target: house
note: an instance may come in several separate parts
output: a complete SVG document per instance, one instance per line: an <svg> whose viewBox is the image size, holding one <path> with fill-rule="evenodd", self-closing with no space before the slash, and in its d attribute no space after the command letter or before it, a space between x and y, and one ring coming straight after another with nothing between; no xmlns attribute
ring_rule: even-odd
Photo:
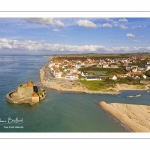
<svg viewBox="0 0 150 150"><path fill-rule="evenodd" d="M145 79L147 78L147 76L143 74L140 76Z"/></svg>
<svg viewBox="0 0 150 150"><path fill-rule="evenodd" d="M61 76L61 78L66 78L66 74L64 73L62 73Z"/></svg>
<svg viewBox="0 0 150 150"><path fill-rule="evenodd" d="M81 75L84 76L88 76L88 73L86 72L82 72Z"/></svg>
<svg viewBox="0 0 150 150"><path fill-rule="evenodd" d="M66 79L72 79L73 78L72 74L67 74L66 77Z"/></svg>
<svg viewBox="0 0 150 150"><path fill-rule="evenodd" d="M138 67L138 70L141 71L145 71L145 67Z"/></svg>
<svg viewBox="0 0 150 150"><path fill-rule="evenodd" d="M78 73L77 72L73 72L72 75L73 79L78 79Z"/></svg>
<svg viewBox="0 0 150 150"><path fill-rule="evenodd" d="M55 66L55 68L59 68L59 64L57 63L53 66Z"/></svg>
<svg viewBox="0 0 150 150"><path fill-rule="evenodd" d="M114 80L118 79L117 78L117 76L115 75L111 75L110 74L109 79Z"/></svg>
<svg viewBox="0 0 150 150"><path fill-rule="evenodd" d="M141 77L141 73L142 75L141 71L136 71L138 72L131 72L127 73L127 76L131 77L135 79L140 79Z"/></svg>
<svg viewBox="0 0 150 150"><path fill-rule="evenodd" d="M118 65L114 64L111 64L111 68L118 68Z"/></svg>
<svg viewBox="0 0 150 150"><path fill-rule="evenodd" d="M97 76L87 76L86 79L87 81L100 80L101 80L101 78Z"/></svg>
<svg viewBox="0 0 150 150"><path fill-rule="evenodd" d="M131 67L130 66L126 66L126 70L129 71L131 70Z"/></svg>
<svg viewBox="0 0 150 150"><path fill-rule="evenodd" d="M150 65L145 65L146 72L147 71L150 69Z"/></svg>
<svg viewBox="0 0 150 150"><path fill-rule="evenodd" d="M116 74L117 78L126 78L128 76L125 74Z"/></svg>
<svg viewBox="0 0 150 150"><path fill-rule="evenodd" d="M109 66L109 64L108 63L104 63L103 66L103 68L108 68Z"/></svg>
<svg viewBox="0 0 150 150"><path fill-rule="evenodd" d="M57 78L61 78L61 76L62 72L61 72L57 69L55 69L54 72L54 76Z"/></svg>
<svg viewBox="0 0 150 150"><path fill-rule="evenodd" d="M140 76L141 75L141 71L136 71L138 72L128 72L126 75L130 77Z"/></svg>
<svg viewBox="0 0 150 150"><path fill-rule="evenodd" d="M81 68L81 63L76 63L75 67L78 69Z"/></svg>
<svg viewBox="0 0 150 150"><path fill-rule="evenodd" d="M131 70L133 71L131 72L137 72L138 70L138 68L137 67L133 67Z"/></svg>

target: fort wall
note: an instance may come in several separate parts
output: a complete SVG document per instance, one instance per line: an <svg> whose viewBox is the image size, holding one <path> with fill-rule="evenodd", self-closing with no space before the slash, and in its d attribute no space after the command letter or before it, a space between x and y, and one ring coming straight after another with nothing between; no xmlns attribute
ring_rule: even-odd
<svg viewBox="0 0 150 150"><path fill-rule="evenodd" d="M33 92L34 92L33 87L26 86L28 85L26 84L22 84L18 86L18 95L19 93L20 97L24 97L27 98L32 96Z"/></svg>

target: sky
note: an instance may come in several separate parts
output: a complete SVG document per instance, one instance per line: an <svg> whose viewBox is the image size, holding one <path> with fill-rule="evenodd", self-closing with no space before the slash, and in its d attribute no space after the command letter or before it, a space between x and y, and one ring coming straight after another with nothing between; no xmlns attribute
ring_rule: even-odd
<svg viewBox="0 0 150 150"><path fill-rule="evenodd" d="M76 18L0 18L0 54L39 54L78 53L125 53L146 52L150 52L150 18L81 18Z"/></svg>

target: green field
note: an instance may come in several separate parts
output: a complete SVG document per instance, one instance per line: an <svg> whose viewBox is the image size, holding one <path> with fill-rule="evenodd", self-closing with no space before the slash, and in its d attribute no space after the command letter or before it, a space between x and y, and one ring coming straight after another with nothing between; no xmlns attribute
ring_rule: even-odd
<svg viewBox="0 0 150 150"><path fill-rule="evenodd" d="M141 84L139 79L133 79L129 77L125 78L122 78L121 80L121 78L116 80L112 80L107 78L101 79L103 80L89 81L83 80L79 81L89 90L98 91L100 90L101 91L108 91L108 88L113 88L117 85L115 84L125 84L132 85L136 85L138 89L143 89L146 87L142 84Z"/></svg>
<svg viewBox="0 0 150 150"><path fill-rule="evenodd" d="M88 90L99 91L99 90L102 91L108 91L106 90L110 87L114 87L115 86L115 82L108 82L104 80L96 81L91 81L81 80L83 81L79 81L84 85L84 87L85 85Z"/></svg>
<svg viewBox="0 0 150 150"><path fill-rule="evenodd" d="M86 54L88 53L84 54L58 54L56 55L58 59L70 59L74 60L78 59L82 59L84 60L88 58L90 59L94 59L109 58L126 58L138 55L143 56L150 56L150 53L133 53L117 54L107 54L91 53Z"/></svg>
<svg viewBox="0 0 150 150"><path fill-rule="evenodd" d="M103 76L107 75L107 71L87 71L87 72L89 75L100 76L100 75Z"/></svg>
<svg viewBox="0 0 150 150"><path fill-rule="evenodd" d="M91 66L89 67L85 67L78 69L83 72L85 71L86 72L92 72L97 74L95 75L101 75L102 72L102 75L107 75L119 73L126 73L125 69L123 67L117 68L100 68Z"/></svg>

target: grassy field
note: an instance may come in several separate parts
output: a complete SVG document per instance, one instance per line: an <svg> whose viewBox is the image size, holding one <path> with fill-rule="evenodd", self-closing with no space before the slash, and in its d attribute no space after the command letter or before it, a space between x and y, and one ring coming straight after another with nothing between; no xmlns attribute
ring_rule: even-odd
<svg viewBox="0 0 150 150"><path fill-rule="evenodd" d="M97 91L101 90L99 91L108 91L109 88L113 88L117 85L115 84L121 84L136 85L137 87L137 89L143 89L146 87L142 84L141 84L139 79L125 78L123 79L111 80L107 78L103 78L105 79L94 81L89 81L83 80L79 81L89 90Z"/></svg>
<svg viewBox="0 0 150 150"><path fill-rule="evenodd" d="M99 90L102 91L108 91L106 90L110 87L114 87L115 84L113 82L109 82L102 80L95 81L91 81L81 80L83 81L79 81L84 85L84 87L85 85L88 90L99 91Z"/></svg>
<svg viewBox="0 0 150 150"><path fill-rule="evenodd" d="M89 74L97 76L100 75L104 76L107 75L107 71L87 71L88 73Z"/></svg>
<svg viewBox="0 0 150 150"><path fill-rule="evenodd" d="M88 58L93 59L108 58L122 58L129 57L137 55L146 56L150 56L150 53L133 53L119 54L106 54L92 53L87 53L89 54L85 53L87 54L59 54L55 55L60 59L62 58L66 58L68 59L69 57L73 59L73 60L76 59L81 59L82 57L86 59Z"/></svg>
<svg viewBox="0 0 150 150"><path fill-rule="evenodd" d="M102 75L107 75L119 73L125 73L127 72L123 69L125 68L101 68L95 67L89 66L91 67L85 67L78 69L83 72L85 71L88 72L93 72L94 74L94 72L98 75L99 74L100 76L102 72Z"/></svg>

